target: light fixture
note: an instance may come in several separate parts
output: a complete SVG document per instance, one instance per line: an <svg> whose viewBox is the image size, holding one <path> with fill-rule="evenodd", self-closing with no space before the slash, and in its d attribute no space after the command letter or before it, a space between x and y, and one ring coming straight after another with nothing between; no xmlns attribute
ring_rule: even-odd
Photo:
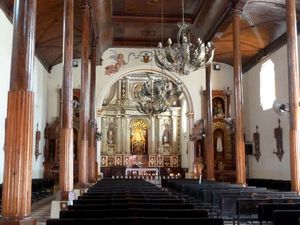
<svg viewBox="0 0 300 225"><path fill-rule="evenodd" d="M193 45L190 41L190 37L188 29L190 24L185 23L184 18L184 0L182 0L182 21L177 24L179 28L177 35L177 42L172 47L172 40L169 38L167 42L168 46L164 48L161 42L158 45L158 49L154 50L155 54L155 62L159 68L167 70L171 72L175 72L181 75L187 75L191 72L205 67L211 63L213 59L214 54L214 50L215 50L210 42L206 43L202 42L202 40L198 37L197 46ZM163 20L163 14L162 16L162 22Z"/></svg>
<svg viewBox="0 0 300 225"><path fill-rule="evenodd" d="M154 76L148 76L148 78L143 85L137 94L136 103L137 101L137 110L141 113L151 116L159 114L166 111L170 106L174 106L174 102L177 102L179 97L182 93L182 83L179 81L174 82L166 78L160 77L162 76L158 76L152 75Z"/></svg>

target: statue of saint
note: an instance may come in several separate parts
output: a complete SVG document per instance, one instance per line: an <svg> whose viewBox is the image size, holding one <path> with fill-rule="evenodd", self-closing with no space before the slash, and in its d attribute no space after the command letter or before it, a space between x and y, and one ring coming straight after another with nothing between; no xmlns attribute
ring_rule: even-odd
<svg viewBox="0 0 300 225"><path fill-rule="evenodd" d="M223 150L222 137L219 135L216 140L217 140L216 145L216 151L218 152L222 152Z"/></svg>
<svg viewBox="0 0 300 225"><path fill-rule="evenodd" d="M163 145L168 144L169 144L169 131L168 130L164 130L162 138L162 141Z"/></svg>
<svg viewBox="0 0 300 225"><path fill-rule="evenodd" d="M113 129L109 129L107 133L107 143L109 144L113 144L114 142L114 133Z"/></svg>

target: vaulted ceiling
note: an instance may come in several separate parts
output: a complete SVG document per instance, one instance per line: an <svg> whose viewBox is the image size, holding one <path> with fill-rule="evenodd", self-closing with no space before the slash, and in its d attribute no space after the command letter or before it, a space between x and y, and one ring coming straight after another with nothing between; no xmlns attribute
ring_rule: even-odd
<svg viewBox="0 0 300 225"><path fill-rule="evenodd" d="M232 65L233 61L232 9L235 4L242 11L241 20L241 45L243 69L248 70L261 59L286 43L286 13L285 0L185 0L184 16L186 21L191 24L190 34L193 42L198 37L206 41L212 40L216 49L214 61L226 63ZM92 20L91 24L98 41L99 56L106 49L110 47L143 47L152 48L156 47L158 42L162 40L166 41L169 36L175 41L178 29L177 24L182 18L182 0L90 0ZM52 67L62 61L63 19L63 0L37 0L36 54L46 69L50 71ZM74 58L80 58L81 40L81 0L75 0L74 45ZM0 6L11 20L12 17L14 0L0 0ZM300 15L300 1L297 1L297 14Z"/></svg>

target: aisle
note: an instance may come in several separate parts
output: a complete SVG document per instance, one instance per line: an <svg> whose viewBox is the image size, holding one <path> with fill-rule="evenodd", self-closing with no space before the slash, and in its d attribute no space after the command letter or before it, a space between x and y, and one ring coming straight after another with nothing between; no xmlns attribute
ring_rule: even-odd
<svg viewBox="0 0 300 225"><path fill-rule="evenodd" d="M51 202L54 198L55 200L55 195L54 195L43 199L37 202L32 205L32 218L35 218L36 220L36 225L45 225L46 220L50 218L51 204Z"/></svg>

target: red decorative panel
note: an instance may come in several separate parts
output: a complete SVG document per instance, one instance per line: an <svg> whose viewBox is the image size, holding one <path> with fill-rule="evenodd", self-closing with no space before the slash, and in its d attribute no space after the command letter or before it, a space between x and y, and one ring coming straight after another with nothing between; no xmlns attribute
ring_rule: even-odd
<svg viewBox="0 0 300 225"><path fill-rule="evenodd" d="M107 162L107 156L101 156L101 166L103 167L107 167L108 163Z"/></svg>
<svg viewBox="0 0 300 225"><path fill-rule="evenodd" d="M149 167L156 167L156 156L155 155L151 155L150 157L149 155Z"/></svg>

